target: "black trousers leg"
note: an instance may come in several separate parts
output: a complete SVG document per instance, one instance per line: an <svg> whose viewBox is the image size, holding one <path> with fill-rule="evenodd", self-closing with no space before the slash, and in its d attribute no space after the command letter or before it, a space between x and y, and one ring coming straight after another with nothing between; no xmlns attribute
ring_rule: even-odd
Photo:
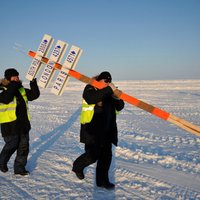
<svg viewBox="0 0 200 200"><path fill-rule="evenodd" d="M24 133L26 134L20 134L20 136L19 145L17 149L17 153L14 164L14 171L17 172L23 172L25 169L26 163L27 165L27 160L29 152L29 133Z"/></svg>
<svg viewBox="0 0 200 200"><path fill-rule="evenodd" d="M11 157L16 150L17 150L19 142L19 136L6 136L8 137L4 137L5 144L0 154L0 165L5 166L6 166Z"/></svg>
<svg viewBox="0 0 200 200"><path fill-rule="evenodd" d="M84 170L84 168L96 162L97 158L96 149L97 147L94 145L85 145L85 153L84 153L75 160L73 164L73 169L71 170L76 171L80 172Z"/></svg>
<svg viewBox="0 0 200 200"><path fill-rule="evenodd" d="M103 184L104 183L108 183L109 181L109 169L111 164L112 158L112 144L105 144L105 145L101 147L100 152L97 163L96 172L96 184L99 185Z"/></svg>

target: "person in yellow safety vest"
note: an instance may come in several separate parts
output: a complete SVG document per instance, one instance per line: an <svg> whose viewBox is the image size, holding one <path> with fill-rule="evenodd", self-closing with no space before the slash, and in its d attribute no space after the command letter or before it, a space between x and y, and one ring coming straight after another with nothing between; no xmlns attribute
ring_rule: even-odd
<svg viewBox="0 0 200 200"><path fill-rule="evenodd" d="M109 170L112 158L112 144L117 146L118 138L118 134L116 120L116 111L121 111L124 107L124 102L114 96L114 92L116 89L115 85L112 83L112 78L110 72L105 71L98 75L95 79L108 85L102 89L97 89L88 83L84 89L83 94L83 98L82 109L80 119L81 124L80 137L80 142L85 143L85 152L81 155L74 161L72 170L76 175L80 179L84 179L84 169L93 163L97 162L96 169L96 186L108 189L113 189L115 186L115 184L111 183L109 179Z"/></svg>
<svg viewBox="0 0 200 200"><path fill-rule="evenodd" d="M16 150L16 157L14 163L14 174L25 175L29 174L25 167L27 163L27 159L29 152L29 132L31 128L30 121L30 116L28 110L28 101L34 100L38 98L40 94L36 79L30 80L30 89L22 87L22 83L19 79L19 74L17 70L13 68L5 69L4 78L0 80L0 115L1 133L4 140L5 144L0 154L0 171L5 173L9 170L7 164L11 157Z"/></svg>

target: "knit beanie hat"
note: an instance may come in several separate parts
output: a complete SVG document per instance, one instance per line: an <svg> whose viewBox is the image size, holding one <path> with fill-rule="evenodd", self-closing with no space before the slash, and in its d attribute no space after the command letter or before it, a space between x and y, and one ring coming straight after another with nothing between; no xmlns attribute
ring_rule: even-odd
<svg viewBox="0 0 200 200"><path fill-rule="evenodd" d="M10 80L12 76L19 76L19 74L17 70L13 68L8 68L10 69L6 69L4 75L4 77L8 80Z"/></svg>
<svg viewBox="0 0 200 200"><path fill-rule="evenodd" d="M107 80L108 82L112 82L112 78L110 73L106 71L102 72L97 78L97 81L99 81L103 79Z"/></svg>

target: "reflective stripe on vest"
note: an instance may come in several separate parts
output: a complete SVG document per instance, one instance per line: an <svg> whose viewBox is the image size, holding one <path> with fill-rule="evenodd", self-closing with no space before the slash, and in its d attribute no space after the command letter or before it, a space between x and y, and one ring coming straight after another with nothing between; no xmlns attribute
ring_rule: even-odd
<svg viewBox="0 0 200 200"><path fill-rule="evenodd" d="M17 103L16 97L14 97L12 102L11 102L8 104L6 104L0 103L0 123L4 123L11 122L17 119L16 115L16 111ZM28 110L28 101L25 90L23 87L19 89L20 92L26 104L27 112L28 119L30 120L30 116ZM6 89L8 88L3 88Z"/></svg>
<svg viewBox="0 0 200 200"><path fill-rule="evenodd" d="M17 104L16 102L16 98L14 98L13 101L8 104L4 104L0 103L0 123L4 123L11 122L15 120L16 120L17 116L16 118L16 108Z"/></svg>
<svg viewBox="0 0 200 200"><path fill-rule="evenodd" d="M27 113L28 119L30 122L30 117L28 103L28 98L27 98L25 89L24 89L22 86L19 90L26 104Z"/></svg>
<svg viewBox="0 0 200 200"><path fill-rule="evenodd" d="M92 120L94 114L94 110L95 104L87 104L87 103L83 98L82 103L82 108L80 118L80 123L83 124L90 123Z"/></svg>

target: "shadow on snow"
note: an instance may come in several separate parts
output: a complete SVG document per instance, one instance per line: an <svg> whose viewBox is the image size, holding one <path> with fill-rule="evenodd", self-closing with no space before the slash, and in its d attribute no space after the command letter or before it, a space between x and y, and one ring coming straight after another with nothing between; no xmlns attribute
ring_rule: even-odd
<svg viewBox="0 0 200 200"><path fill-rule="evenodd" d="M37 161L40 156L47 150L62 136L63 136L66 131L70 128L80 115L81 107L79 107L71 116L67 122L59 126L53 130L46 134L41 136L38 142L33 143L31 147L32 151L34 151L34 149L37 149L30 157L27 165L30 172L31 172L35 169L37 165Z"/></svg>

